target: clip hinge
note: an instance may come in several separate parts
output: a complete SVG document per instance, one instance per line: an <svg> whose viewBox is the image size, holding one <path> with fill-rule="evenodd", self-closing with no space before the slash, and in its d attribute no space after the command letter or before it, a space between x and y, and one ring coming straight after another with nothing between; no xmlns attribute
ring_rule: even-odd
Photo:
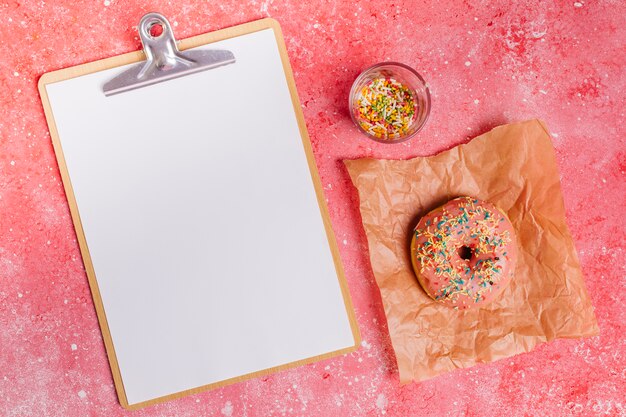
<svg viewBox="0 0 626 417"><path fill-rule="evenodd" d="M235 62L235 55L229 50L204 50L179 52L170 24L164 16L158 13L148 13L142 17L138 29L146 59L144 63L138 64L107 82L103 87L104 95L109 96L198 72L207 70ZM156 30L160 26L160 33Z"/></svg>

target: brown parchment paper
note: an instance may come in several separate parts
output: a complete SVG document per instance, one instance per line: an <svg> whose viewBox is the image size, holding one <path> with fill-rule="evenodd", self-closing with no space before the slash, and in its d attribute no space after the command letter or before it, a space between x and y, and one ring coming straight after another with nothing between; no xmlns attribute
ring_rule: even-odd
<svg viewBox="0 0 626 417"><path fill-rule="evenodd" d="M575 247L565 221L565 212L554 151L545 125L537 119L525 122L501 126L464 144L431 157L420 157L409 160L348 160L344 162L359 193L362 219L369 245L371 264L382 298L402 383L427 379L456 368L465 368L481 362L488 362L531 350L538 344L558 338L572 338L598 335L598 329L592 306L586 291ZM519 256L514 278L500 298L479 310L456 311L431 300L421 288L413 272L409 256L410 234L421 216L450 199L462 195L472 196L492 202L507 213L517 233Z"/></svg>

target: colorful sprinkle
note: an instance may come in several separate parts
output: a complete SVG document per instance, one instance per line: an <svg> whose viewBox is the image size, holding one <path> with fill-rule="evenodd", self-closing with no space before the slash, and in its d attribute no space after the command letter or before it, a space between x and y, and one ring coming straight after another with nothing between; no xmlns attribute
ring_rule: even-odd
<svg viewBox="0 0 626 417"><path fill-rule="evenodd" d="M393 78L381 78L374 79L361 89L357 101L356 118L361 128L376 138L386 140L392 140L400 137L407 133L414 122L418 104L411 89Z"/></svg>

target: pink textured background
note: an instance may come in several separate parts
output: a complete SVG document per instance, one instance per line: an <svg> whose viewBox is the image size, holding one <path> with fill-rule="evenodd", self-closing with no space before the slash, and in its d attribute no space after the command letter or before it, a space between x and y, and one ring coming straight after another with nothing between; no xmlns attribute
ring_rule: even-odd
<svg viewBox="0 0 626 417"><path fill-rule="evenodd" d="M0 1L0 377L0 416L302 416L531 416L626 415L625 236L624 228L626 151L624 140L626 6L618 0L488 2L478 7L471 2L433 1L244 1L82 0L18 1ZM49 71L139 49L135 26L143 13L155 10L168 16L179 39L270 15L282 24L308 128L314 148L364 342L353 354L219 389L131 413L119 407L36 86L38 76ZM424 382L400 387L378 291L371 272L354 190L339 160L358 157L401 158L432 154L464 142L500 123L535 117L543 118L550 127L557 152L567 213L602 333L588 340L560 340L542 346L531 353L457 372ZM349 86L361 69L382 60L397 60L416 67L430 83L434 107L427 127L415 140L395 146L372 143L355 132L345 108Z"/></svg>

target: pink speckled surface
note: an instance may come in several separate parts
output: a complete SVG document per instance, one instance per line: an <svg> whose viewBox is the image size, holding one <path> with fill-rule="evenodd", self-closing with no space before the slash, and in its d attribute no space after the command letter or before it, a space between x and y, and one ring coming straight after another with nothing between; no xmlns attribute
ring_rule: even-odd
<svg viewBox="0 0 626 417"><path fill-rule="evenodd" d="M323 2L237 1L89 0L24 1L0 1L0 236L0 416L283 416L544 416L626 416L625 276L624 177L626 168L625 123L626 8L621 1L510 2L498 0L475 7L474 2L430 1L329 1ZM270 15L282 24L304 112L323 183L364 342L356 353L133 412L125 412L118 404L36 86L37 78L45 72L134 50L140 47L134 26L145 12L156 10L168 16L179 39ZM534 117L544 118L553 133L570 229L574 236L601 331L600 336L584 340L560 340L542 346L528 354L400 387L378 291L372 276L354 190L339 160L359 157L402 158L432 154L468 140L498 124ZM432 86L433 110L425 130L414 140L394 146L369 142L352 127L346 108L347 92L360 69L389 58L415 66Z"/></svg>

